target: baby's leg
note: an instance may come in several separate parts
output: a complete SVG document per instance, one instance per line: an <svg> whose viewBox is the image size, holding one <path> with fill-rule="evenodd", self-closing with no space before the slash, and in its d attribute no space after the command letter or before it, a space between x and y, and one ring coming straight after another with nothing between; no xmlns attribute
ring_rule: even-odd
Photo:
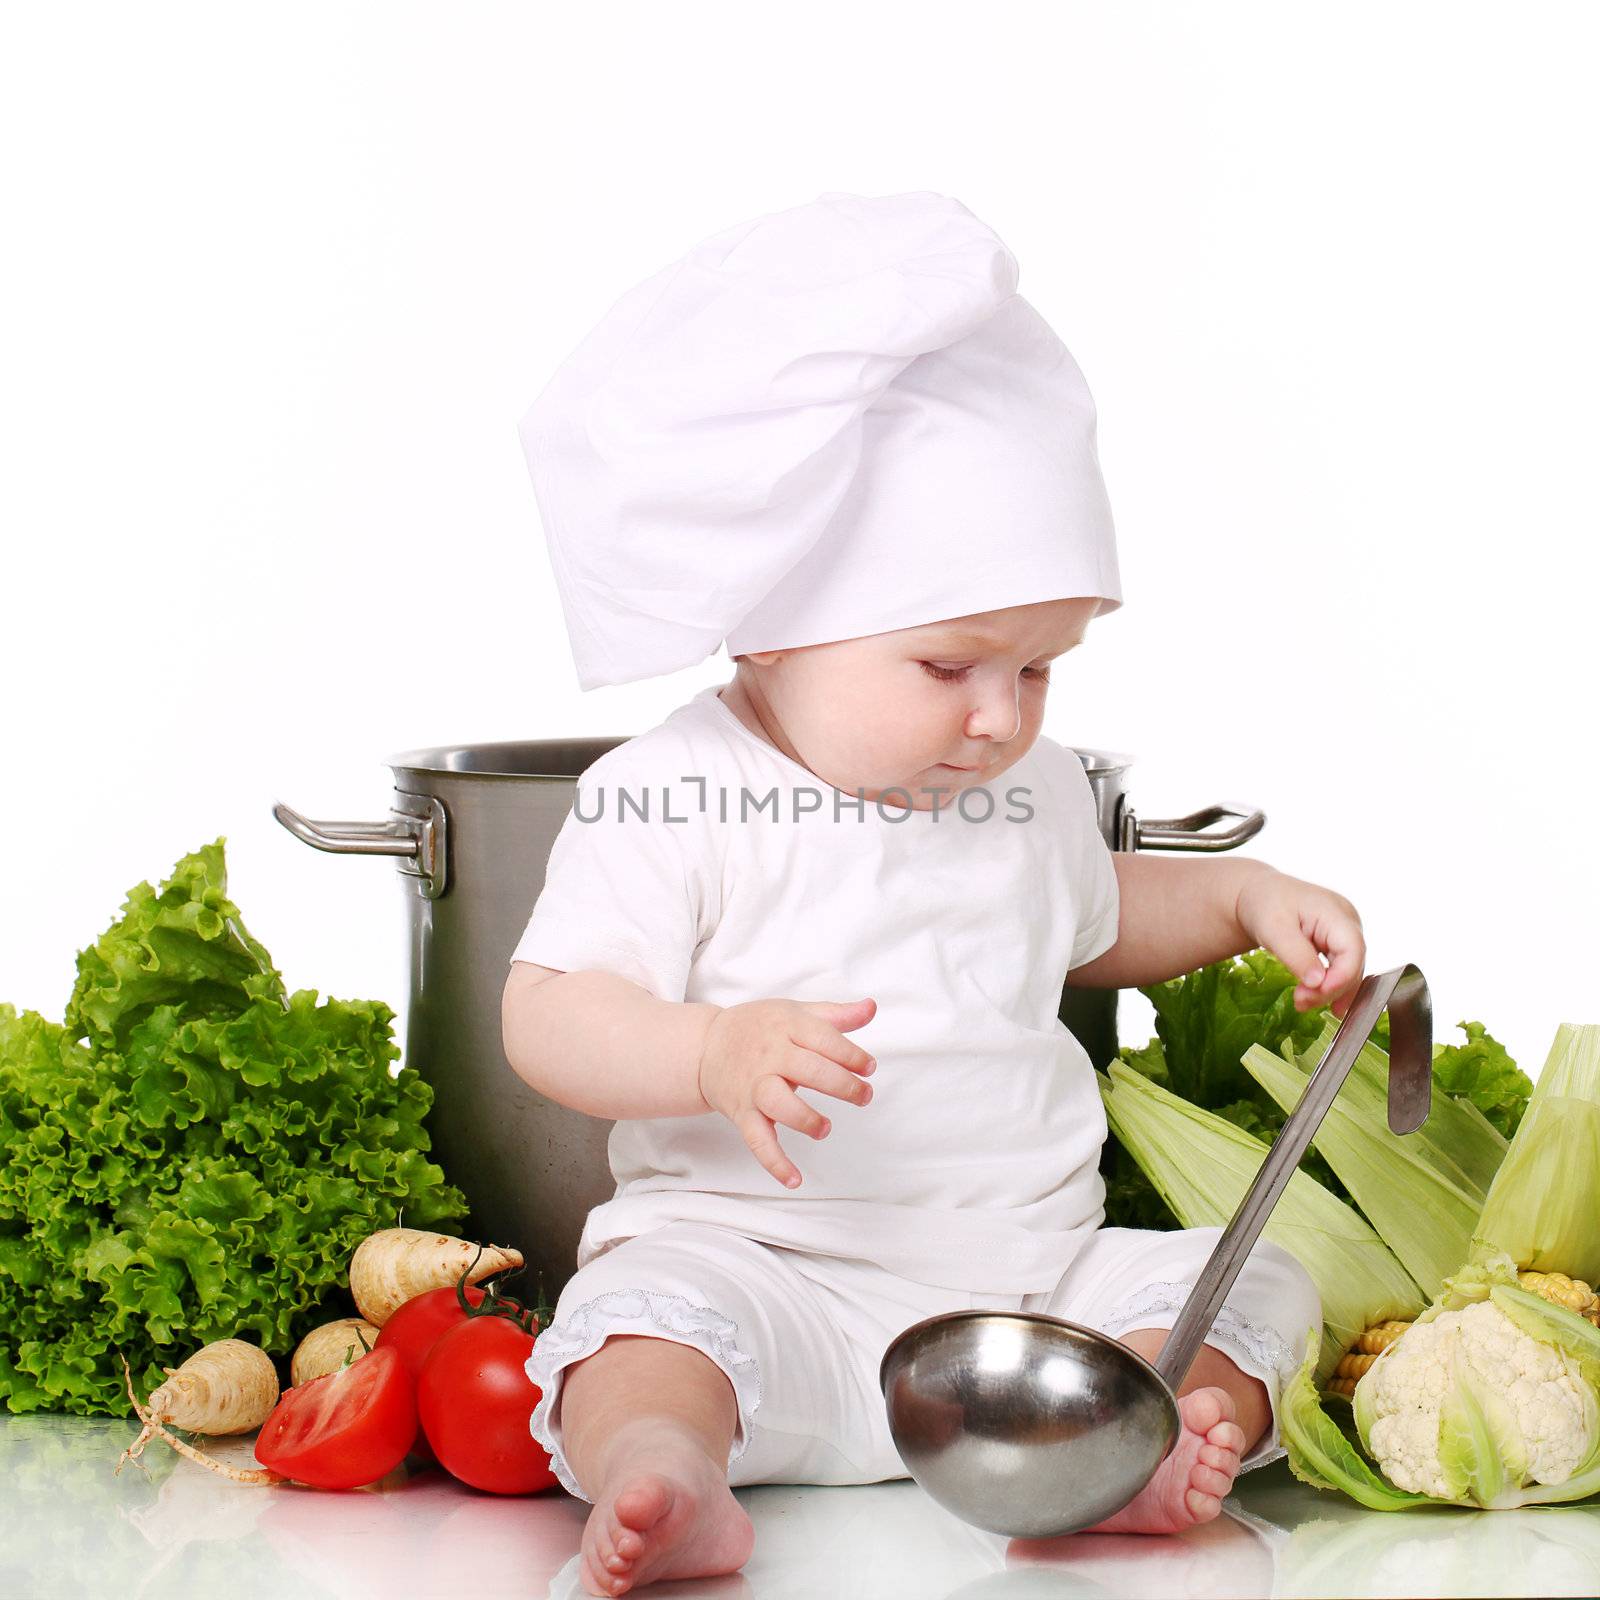
<svg viewBox="0 0 1600 1600"><path fill-rule="evenodd" d="M1092 1531L1127 1533L1173 1533L1217 1517L1239 1469L1240 1459L1263 1434L1271 1419L1270 1398L1263 1382L1243 1372L1224 1352L1204 1345L1179 1391L1179 1409L1182 1426L1179 1439L1150 1482L1132 1502ZM1120 1336L1119 1340L1153 1363L1168 1335L1165 1329L1133 1329Z"/></svg>
<svg viewBox="0 0 1600 1600"><path fill-rule="evenodd" d="M754 1537L752 1524L727 1487L727 1464L737 1418L734 1391L725 1373L701 1351L665 1338L613 1334L590 1356L573 1364L564 1375L562 1414L567 1462L593 1507L584 1532L580 1576L585 1588L594 1595L617 1595L653 1581L733 1572L749 1558Z"/></svg>

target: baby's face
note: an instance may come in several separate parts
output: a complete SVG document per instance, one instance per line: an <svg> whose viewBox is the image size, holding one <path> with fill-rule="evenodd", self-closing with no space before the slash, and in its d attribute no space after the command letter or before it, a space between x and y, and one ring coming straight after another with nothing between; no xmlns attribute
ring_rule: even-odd
<svg viewBox="0 0 1600 1600"><path fill-rule="evenodd" d="M873 800L890 787L910 790L914 810L950 805L962 789L991 782L1028 752L1040 731L1052 660L1081 642L1098 602L1092 597L1010 607L855 639L741 657L738 681L769 738L785 753L837 789ZM904 806L904 796L891 794L885 804ZM919 791L944 789L941 797Z"/></svg>

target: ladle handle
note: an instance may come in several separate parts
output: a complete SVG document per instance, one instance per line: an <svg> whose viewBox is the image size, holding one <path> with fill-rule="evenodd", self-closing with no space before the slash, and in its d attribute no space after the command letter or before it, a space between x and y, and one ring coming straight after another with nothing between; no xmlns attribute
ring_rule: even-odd
<svg viewBox="0 0 1600 1600"><path fill-rule="evenodd" d="M1429 1113L1432 1089L1432 1004L1425 978L1414 964L1365 978L1327 1051L1271 1147L1256 1178L1224 1232L1176 1320L1154 1366L1175 1393L1187 1375L1239 1271L1385 1007L1391 1010L1387 1121L1396 1134L1409 1134L1423 1125Z"/></svg>

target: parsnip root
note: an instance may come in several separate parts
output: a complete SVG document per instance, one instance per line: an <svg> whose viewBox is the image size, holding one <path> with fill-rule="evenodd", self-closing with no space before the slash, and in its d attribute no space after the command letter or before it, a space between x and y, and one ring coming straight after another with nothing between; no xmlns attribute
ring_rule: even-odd
<svg viewBox="0 0 1600 1600"><path fill-rule="evenodd" d="M144 1408L136 1401L129 1378L129 1392L144 1428L119 1461L118 1472L128 1459L136 1460L151 1437L158 1434L181 1452L199 1460L199 1454L166 1431L163 1424L213 1436L252 1432L266 1421L279 1397L278 1375L269 1357L259 1347L240 1340L226 1339L205 1345L176 1369L164 1368L167 1381L154 1390ZM205 1460L230 1475L237 1470Z"/></svg>
<svg viewBox="0 0 1600 1600"><path fill-rule="evenodd" d="M353 1350L353 1361L361 1359L374 1345L379 1329L360 1317L345 1317L323 1324L306 1335L294 1352L291 1361L291 1384L297 1386L339 1370L344 1363L347 1351Z"/></svg>
<svg viewBox="0 0 1600 1600"><path fill-rule="evenodd" d="M366 1321L379 1327L406 1301L436 1288L455 1285L470 1268L467 1282L474 1285L494 1273L523 1264L523 1256L513 1249L491 1246L480 1247L469 1240L414 1229L390 1228L371 1234L357 1248L350 1264L350 1288L359 1311Z"/></svg>
<svg viewBox="0 0 1600 1600"><path fill-rule="evenodd" d="M220 1436L252 1432L264 1423L279 1399L279 1382L273 1362L260 1347L239 1339L223 1339L204 1346L175 1369L163 1368L168 1380L151 1393L145 1405L158 1420L188 1431Z"/></svg>
<svg viewBox="0 0 1600 1600"><path fill-rule="evenodd" d="M136 1414L144 1428L135 1443L123 1452L116 1469L118 1475L129 1459L136 1459L149 1437L159 1436L181 1455L210 1470L239 1483L269 1485L289 1481L286 1476L265 1468L248 1471L234 1467L204 1453L168 1431L154 1414L139 1402L133 1388L130 1369L125 1357L119 1357L122 1361L128 1393Z"/></svg>

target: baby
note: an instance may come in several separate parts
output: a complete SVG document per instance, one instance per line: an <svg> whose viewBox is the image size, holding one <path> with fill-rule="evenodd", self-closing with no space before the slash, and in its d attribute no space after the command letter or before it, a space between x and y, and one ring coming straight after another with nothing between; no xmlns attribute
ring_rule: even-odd
<svg viewBox="0 0 1600 1600"><path fill-rule="evenodd" d="M1365 965L1361 924L1349 900L1255 861L1160 858L1108 850L1082 762L1041 730L1052 673L1121 596L1086 387L1071 356L1015 290L1015 261L987 228L952 199L920 193L876 198L835 194L718 235L620 300L530 411L523 433L584 688L692 665L725 641L737 671L585 769L504 990L504 1043L509 1064L542 1095L616 1123L608 1149L616 1195L589 1214L572 1276L527 1368L542 1393L529 1422L567 1489L591 1501L579 1577L592 1595L741 1567L754 1533L730 1488L760 1482L862 1483L903 1476L876 1376L887 1343L923 1317L972 1307L1043 1312L1100 1328L1153 1359L1214 1243L1217 1232L1105 1229L1097 1158L1107 1128L1088 1058L1057 1017L1062 988L1146 985L1261 945L1302 975L1294 1003L1346 1010ZM1182 1437L1147 1488L1102 1530L1167 1534L1216 1517L1237 1472L1276 1453L1276 1399L1321 1311L1310 1279L1286 1252L1262 1243L1247 1262L1181 1392Z"/></svg>

